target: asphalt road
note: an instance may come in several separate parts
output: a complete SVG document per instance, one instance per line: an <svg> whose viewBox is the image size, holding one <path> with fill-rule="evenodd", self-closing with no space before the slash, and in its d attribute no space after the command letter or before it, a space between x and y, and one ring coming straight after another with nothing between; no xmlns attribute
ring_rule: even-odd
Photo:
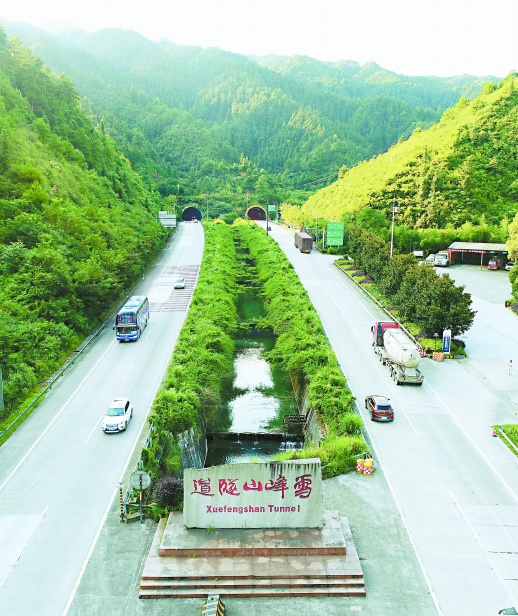
<svg viewBox="0 0 518 616"><path fill-rule="evenodd" d="M315 252L304 256L295 250L291 233L272 224L272 233L291 260L316 307L359 404L379 470L370 478L353 473L324 482L324 506L348 517L366 576L367 597L362 599L253 599L225 601L231 616L280 616L297 610L321 616L360 613L389 616L446 614L495 614L501 609L517 604L518 484L517 461L499 441L491 437L490 424L516 421L517 375L508 376L506 362L518 340L517 320L502 307L509 292L505 275L484 279L494 289L481 293L469 267L461 283L474 285L477 320L466 336L470 360L441 362L422 361L425 383L421 388L397 387L377 360L370 344L370 325L381 315L332 263L333 259ZM125 353L105 362L103 353L144 351L145 338L134 345L113 345L111 329L94 346L22 428L26 432L2 447L0 465L0 546L9 548L0 553L0 614L139 615L200 614L202 602L195 600L138 600L140 572L155 528L151 522L120 525L115 491L118 480L127 481L135 457L130 450L143 439L140 424L162 376L157 366L134 385L123 385L134 370L147 374L147 362ZM193 264L201 253L201 225L185 225L174 246L176 257L165 256L154 279L145 280L147 293L163 321L152 315L150 330L160 324L154 352L169 351L183 315L169 314L166 284L172 273L164 269L167 262ZM127 434L105 436L96 428L106 401L118 395L131 396L138 411ZM370 424L360 403L368 392L389 395L398 415L393 424ZM85 375L100 376L83 392ZM451 275L462 276L462 268L450 268ZM108 379L110 386L103 394L100 390ZM112 454L124 449L121 458ZM138 398L145 393L149 403Z"/></svg>
<svg viewBox="0 0 518 616"><path fill-rule="evenodd" d="M436 362L424 358L420 367L426 379L422 387L398 386L390 379L387 368L379 363L371 347L370 327L375 321L386 318L333 264L333 259L314 251L308 256L294 249L291 233L273 225L272 233L294 266L318 312L360 408L377 460L381 465L439 614L496 614L501 609L518 603L518 462L508 449L490 435L493 423L512 423L517 421L518 376L508 374L507 361L518 348L518 320L503 306L511 291L505 272L481 272L466 265L449 268L450 275L475 295L476 325L464 336L470 359ZM392 401L397 417L393 424L375 424L370 422L363 407L363 399L369 392L387 395Z"/></svg>
<svg viewBox="0 0 518 616"><path fill-rule="evenodd" d="M126 476L135 447L146 437L146 417L165 371L186 313L203 253L203 232L200 225L181 224L173 242L134 292L148 295L150 302L150 321L140 340L134 343L117 343L110 323L19 429L1 448L0 473L0 614L10 616L35 614L53 616L63 613L71 599L118 489L118 484ZM131 398L134 408L133 419L124 433L105 435L100 428L101 418L112 399L121 396ZM172 284L177 275L185 276L187 283L186 291L174 291Z"/></svg>

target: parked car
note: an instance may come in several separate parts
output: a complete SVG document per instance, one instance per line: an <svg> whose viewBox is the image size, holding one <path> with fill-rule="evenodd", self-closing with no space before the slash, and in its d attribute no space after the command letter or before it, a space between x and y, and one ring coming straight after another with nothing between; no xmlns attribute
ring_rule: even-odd
<svg viewBox="0 0 518 616"><path fill-rule="evenodd" d="M177 278L174 283L174 289L184 289L185 287L185 280L182 276L182 278Z"/></svg>
<svg viewBox="0 0 518 616"><path fill-rule="evenodd" d="M110 405L102 420L102 428L105 433L125 431L129 422L132 418L133 408L131 402L126 398L116 398Z"/></svg>
<svg viewBox="0 0 518 616"><path fill-rule="evenodd" d="M435 259L435 254L431 254L426 257L425 262L429 264L434 265Z"/></svg>
<svg viewBox="0 0 518 616"><path fill-rule="evenodd" d="M515 263L514 261L510 261L506 263L505 268L506 271L509 271L514 267Z"/></svg>
<svg viewBox="0 0 518 616"><path fill-rule="evenodd" d="M394 421L394 412L392 407L388 398L380 395L368 395L365 399L365 408L369 411L372 421Z"/></svg>
<svg viewBox="0 0 518 616"><path fill-rule="evenodd" d="M490 259L488 263L488 270L496 270L500 269L501 265L499 259L494 257Z"/></svg>

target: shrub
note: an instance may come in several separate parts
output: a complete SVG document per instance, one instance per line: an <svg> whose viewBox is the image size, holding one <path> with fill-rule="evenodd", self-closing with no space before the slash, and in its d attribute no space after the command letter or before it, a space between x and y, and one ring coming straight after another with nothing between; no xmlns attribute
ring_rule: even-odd
<svg viewBox="0 0 518 616"><path fill-rule="evenodd" d="M181 505L183 501L183 481L181 478L172 476L164 476L158 480L154 492L155 499L158 506L162 508L178 509Z"/></svg>

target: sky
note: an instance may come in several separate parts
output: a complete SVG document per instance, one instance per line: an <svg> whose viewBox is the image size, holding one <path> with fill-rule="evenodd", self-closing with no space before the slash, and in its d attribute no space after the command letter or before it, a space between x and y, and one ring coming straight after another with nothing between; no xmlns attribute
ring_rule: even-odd
<svg viewBox="0 0 518 616"><path fill-rule="evenodd" d="M387 69L404 75L431 75L445 77L467 73L474 75L503 77L513 70L518 70L518 45L516 31L518 20L518 0L361 0L176 0L11 0L0 3L0 19L28 23L44 29L79 29L89 31L115 27L135 31L154 41L166 39L178 44L218 48L246 55L303 55L326 61L351 60L361 63L374 62Z"/></svg>

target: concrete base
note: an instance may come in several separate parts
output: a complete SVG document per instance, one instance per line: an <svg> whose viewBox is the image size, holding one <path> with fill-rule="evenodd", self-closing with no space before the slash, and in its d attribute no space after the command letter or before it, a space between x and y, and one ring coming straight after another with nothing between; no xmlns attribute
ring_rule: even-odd
<svg viewBox="0 0 518 616"><path fill-rule="evenodd" d="M139 594L140 598L187 598L206 597L210 592L224 597L285 596L366 596L363 575L347 519L338 517L337 512L325 511L323 529L218 529L211 532L201 529L185 529L181 513L172 513L166 523L163 519L157 529L143 572Z"/></svg>

